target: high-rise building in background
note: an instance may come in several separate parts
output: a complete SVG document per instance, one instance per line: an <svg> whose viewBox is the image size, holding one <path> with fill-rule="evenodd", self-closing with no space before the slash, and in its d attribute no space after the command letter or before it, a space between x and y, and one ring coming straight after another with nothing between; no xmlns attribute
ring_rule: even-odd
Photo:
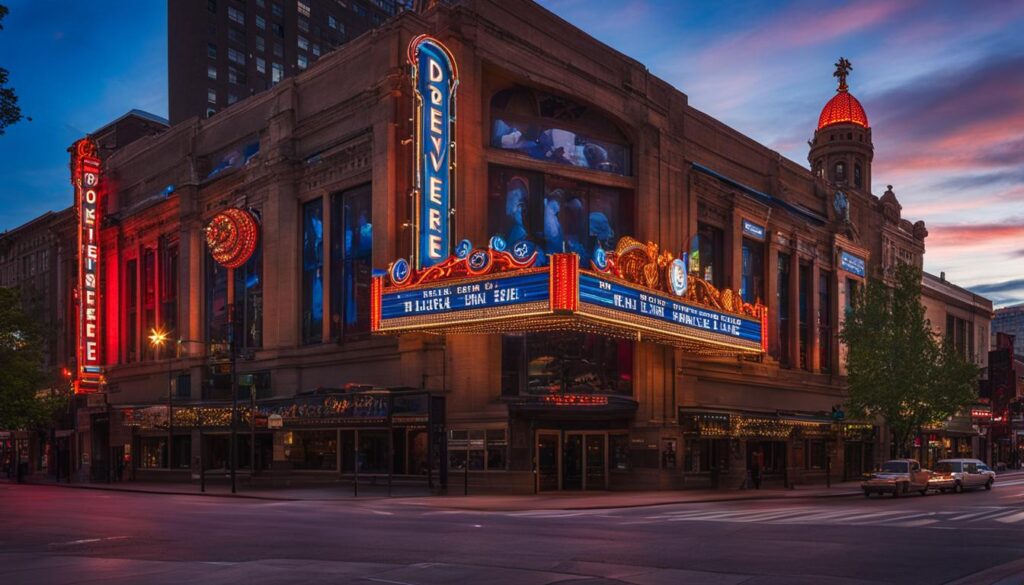
<svg viewBox="0 0 1024 585"><path fill-rule="evenodd" d="M993 336L998 333L1003 333L1014 336L1015 340L1013 349L1014 353L1020 355L1024 354L1024 303L1001 308L996 310L992 323L991 329ZM993 347L995 347L995 339L992 339Z"/></svg>
<svg viewBox="0 0 1024 585"><path fill-rule="evenodd" d="M169 118L173 125L194 116L209 117L239 100L269 88L282 80L308 68L324 54L380 24L405 6L403 0L168 0L168 54Z"/></svg>

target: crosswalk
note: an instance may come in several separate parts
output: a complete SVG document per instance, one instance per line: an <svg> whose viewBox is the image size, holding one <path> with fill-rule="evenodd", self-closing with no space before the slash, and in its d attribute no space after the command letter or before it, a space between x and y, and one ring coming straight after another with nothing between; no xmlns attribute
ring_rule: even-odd
<svg viewBox="0 0 1024 585"><path fill-rule="evenodd" d="M688 522L743 523L785 525L824 525L869 526L944 528L1002 528L1018 525L1024 528L1024 513L1020 506L976 506L950 510L930 510L919 508L902 508L881 511L863 507L847 506L805 505L798 507L788 507L769 510L761 509L692 509L667 511L630 519L622 518L621 525L634 525Z"/></svg>

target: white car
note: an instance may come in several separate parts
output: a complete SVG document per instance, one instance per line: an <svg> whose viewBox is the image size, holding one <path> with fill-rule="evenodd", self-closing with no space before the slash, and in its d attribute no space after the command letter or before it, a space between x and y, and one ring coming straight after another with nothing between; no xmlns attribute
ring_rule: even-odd
<svg viewBox="0 0 1024 585"><path fill-rule="evenodd" d="M995 473L983 462L977 459L945 459L937 462L934 467L933 476L928 486L941 492L952 491L960 494L966 489L970 489L982 487L987 490L992 488L995 478Z"/></svg>
<svg viewBox="0 0 1024 585"><path fill-rule="evenodd" d="M872 493L890 493L895 497L907 494L913 490L925 496L930 486L931 471L922 469L918 461L910 459L898 459L885 462L863 482L861 486L865 496L869 498Z"/></svg>

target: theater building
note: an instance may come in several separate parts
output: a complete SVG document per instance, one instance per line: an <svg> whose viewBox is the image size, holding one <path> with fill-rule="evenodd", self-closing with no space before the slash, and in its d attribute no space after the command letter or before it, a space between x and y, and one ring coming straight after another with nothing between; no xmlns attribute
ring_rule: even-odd
<svg viewBox="0 0 1024 585"><path fill-rule="evenodd" d="M852 293L870 276L883 277L899 261L921 265L926 229L901 217L896 199L871 195L872 136L867 116L846 86L847 63L838 63L840 86L821 113L809 155L810 171L690 106L684 93L530 1L446 3L397 16L262 94L242 100L210 119L191 119L101 158L97 352L101 375L80 390L104 397L78 413L85 454L130 462L135 477L194 478L200 469L224 469L230 457L232 362L227 342L233 337L240 409L238 463L245 472L329 478L382 474L422 477L467 471L474 488L520 491L739 487L755 466L767 483L814 482L855 476L886 452L876 427L830 416L844 398L843 349L835 338Z"/></svg>

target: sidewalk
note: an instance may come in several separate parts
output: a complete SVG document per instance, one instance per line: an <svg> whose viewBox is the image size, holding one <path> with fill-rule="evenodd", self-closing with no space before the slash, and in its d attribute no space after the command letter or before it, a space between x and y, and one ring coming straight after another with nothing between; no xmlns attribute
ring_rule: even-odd
<svg viewBox="0 0 1024 585"><path fill-rule="evenodd" d="M461 486L455 485L449 488L449 496L430 495L424 485L394 485L389 496L386 485L360 484L356 498L350 481L288 487L273 487L240 485L237 494L231 494L229 486L221 481L208 481L205 493L199 491L199 484L143 482L99 483L60 483L36 480L28 484L84 489L171 495L222 497L277 501L311 501L366 502L385 499L395 504L425 508L483 511L576 510L652 506L674 504L754 500L851 497L861 495L860 482L840 482L828 487L821 485L804 485L789 489L736 490L702 490L595 492L562 492L531 495L504 495L498 494L462 495ZM1024 478L1024 471L1008 471L997 474L997 482Z"/></svg>

